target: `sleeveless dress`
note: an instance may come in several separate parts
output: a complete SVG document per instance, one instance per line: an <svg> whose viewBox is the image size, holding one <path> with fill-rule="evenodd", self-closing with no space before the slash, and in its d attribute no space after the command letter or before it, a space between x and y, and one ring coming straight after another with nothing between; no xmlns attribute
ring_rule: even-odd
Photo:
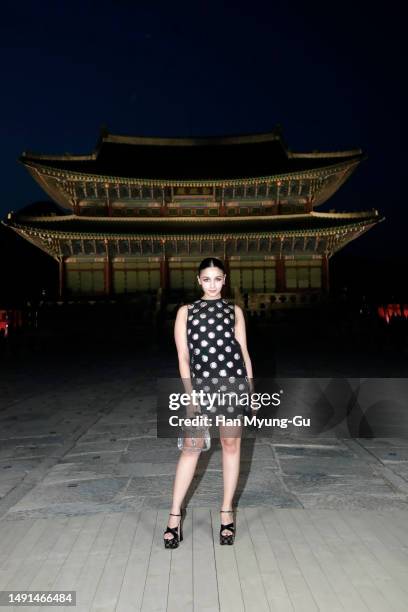
<svg viewBox="0 0 408 612"><path fill-rule="evenodd" d="M216 394L215 398L222 398L211 406L207 401L200 402L201 412L210 416L214 415L223 415L229 418L241 417L246 412L247 404L240 402L241 396L249 393L249 386L247 373L242 353L241 346L235 336L235 315L234 304L223 298L215 299L199 299L188 305L187 318L187 338L190 360L190 372L193 389L202 390L206 393Z"/></svg>

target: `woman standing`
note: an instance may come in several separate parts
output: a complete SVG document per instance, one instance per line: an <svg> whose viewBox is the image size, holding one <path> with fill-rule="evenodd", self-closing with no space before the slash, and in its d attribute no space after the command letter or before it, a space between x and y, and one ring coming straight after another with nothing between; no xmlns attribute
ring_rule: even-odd
<svg viewBox="0 0 408 612"><path fill-rule="evenodd" d="M221 289L225 285L226 275L224 265L219 259L212 257L203 260L199 266L197 280L203 291L203 296L192 304L181 306L177 313L174 332L178 355L180 374L187 394L194 389L206 392L239 393L250 393L253 389L253 377L251 361L247 349L245 321L242 309L221 297ZM222 447L222 456L224 495L221 510L220 544L233 544L235 532L232 503L238 480L239 472L242 425L236 426L220 425L220 439ZM188 438L178 461L173 489L173 497L168 526L164 534L165 548L176 548L182 540L183 501L193 478L200 452L188 452ZM217 407L217 412L229 417L240 417L243 413L242 405L230 404ZM187 411L188 416L194 415L196 406L191 405Z"/></svg>

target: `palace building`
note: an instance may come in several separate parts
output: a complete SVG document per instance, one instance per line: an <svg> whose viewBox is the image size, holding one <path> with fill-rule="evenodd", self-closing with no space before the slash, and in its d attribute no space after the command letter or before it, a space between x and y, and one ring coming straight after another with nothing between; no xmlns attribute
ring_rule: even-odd
<svg viewBox="0 0 408 612"><path fill-rule="evenodd" d="M9 213L3 223L55 259L59 266L59 292L61 297L133 295L150 292L164 299L167 294L191 295L196 287L196 268L204 257L214 255L226 262L228 283L226 294L241 299L245 295L248 305L307 305L321 300L329 290L329 259L346 244L361 235L383 219L376 210L345 213L318 210L350 176L363 158L362 150L298 153L290 151L284 141L281 131L278 127L272 133L208 138L159 138L124 136L102 132L94 152L82 155L49 155L24 152L20 160L53 201L62 207L58 213L45 209L44 213Z"/></svg>

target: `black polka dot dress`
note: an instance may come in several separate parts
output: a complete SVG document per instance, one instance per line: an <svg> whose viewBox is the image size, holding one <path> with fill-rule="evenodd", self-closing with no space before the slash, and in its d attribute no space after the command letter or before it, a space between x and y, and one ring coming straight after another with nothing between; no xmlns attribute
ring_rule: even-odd
<svg viewBox="0 0 408 612"><path fill-rule="evenodd" d="M216 397L222 397L221 401L216 401L210 409L205 400L201 405L201 413L208 412L209 416L221 414L233 418L246 413L246 403L240 403L244 395L249 393L249 386L247 373L240 344L235 337L235 313L234 304L223 298L217 299L200 299L188 305L187 326L187 337L190 359L190 371L193 387L197 391L202 390L207 393L220 393Z"/></svg>

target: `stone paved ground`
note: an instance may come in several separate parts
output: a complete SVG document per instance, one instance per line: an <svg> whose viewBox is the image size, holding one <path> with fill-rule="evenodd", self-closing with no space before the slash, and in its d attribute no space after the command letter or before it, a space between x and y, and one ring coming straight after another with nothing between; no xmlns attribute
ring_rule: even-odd
<svg viewBox="0 0 408 612"><path fill-rule="evenodd" d="M175 439L156 438L155 375L176 376L174 348L164 347L142 330L133 330L132 339L95 337L93 342L62 336L57 344L35 336L30 344L2 351L3 369L0 390L0 535L3 539L0 562L0 589L77 588L80 610L174 609L195 610L275 609L286 610L406 610L408 567L408 442L407 438L337 438L329 434L315 438L300 438L280 430L272 437L246 435L242 443L241 471L236 500L238 509L236 546L230 561L216 545L218 510L222 494L221 450L215 438L210 452L202 455L187 499L186 546L190 560L185 568L179 553L162 550L161 537L167 519L176 461L179 455ZM192 558L209 582L207 595L191 564ZM137 588L129 573L128 559L133 559ZM186 570L190 587L181 588Z"/></svg>

